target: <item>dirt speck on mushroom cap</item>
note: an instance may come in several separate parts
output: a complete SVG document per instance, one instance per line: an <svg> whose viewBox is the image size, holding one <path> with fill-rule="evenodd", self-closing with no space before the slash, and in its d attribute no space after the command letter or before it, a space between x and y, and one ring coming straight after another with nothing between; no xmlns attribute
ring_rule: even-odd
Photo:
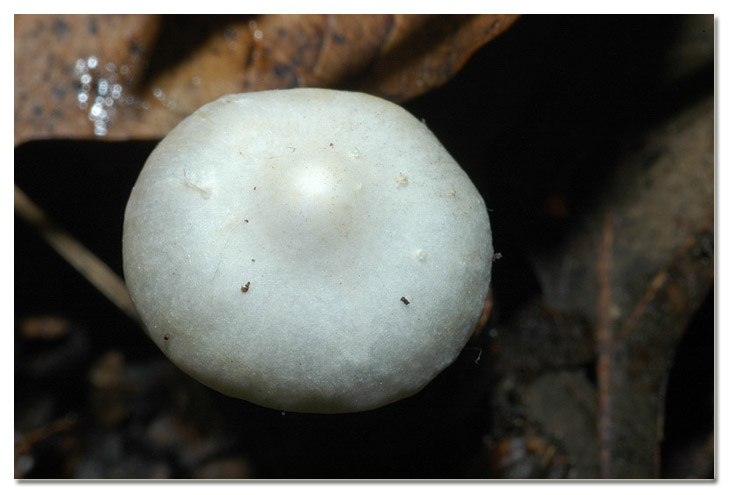
<svg viewBox="0 0 730 495"><path fill-rule="evenodd" d="M150 156L131 194L125 217L123 250L125 275L133 300L153 341L175 332L162 350L185 372L218 391L268 407L299 412L339 413L373 409L416 393L456 358L477 322L488 290L492 258L491 231L484 201L468 177L423 123L395 104L360 93L318 89L290 89L226 96L199 109L170 132ZM242 280L251 289L242 294Z"/></svg>

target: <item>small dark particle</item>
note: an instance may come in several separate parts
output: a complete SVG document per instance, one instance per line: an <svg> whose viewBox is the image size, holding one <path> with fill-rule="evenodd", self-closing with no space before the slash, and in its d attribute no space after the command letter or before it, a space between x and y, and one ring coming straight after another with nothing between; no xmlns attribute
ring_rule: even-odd
<svg viewBox="0 0 730 495"><path fill-rule="evenodd" d="M241 286L241 292L244 293L248 292L250 286L250 282L247 282L245 285Z"/></svg>
<svg viewBox="0 0 730 495"><path fill-rule="evenodd" d="M170 335L169 334L165 334L164 336L164 340L166 340L166 341L170 339Z"/></svg>
<svg viewBox="0 0 730 495"><path fill-rule="evenodd" d="M290 66L283 64L276 64L274 67L274 74L283 80L282 84L286 87L295 87L299 86L299 80L297 75L295 71Z"/></svg>
<svg viewBox="0 0 730 495"><path fill-rule="evenodd" d="M55 99L59 100L63 100L65 96L66 92L66 90L61 87L57 86L53 89L52 93Z"/></svg>
<svg viewBox="0 0 730 495"><path fill-rule="evenodd" d="M343 44L347 41L344 35L343 35L339 33L334 33L332 36L333 41L338 44Z"/></svg>
<svg viewBox="0 0 730 495"><path fill-rule="evenodd" d="M133 39L128 40L128 49L129 55L132 59L136 59L140 57L144 54L145 49L144 45L140 43Z"/></svg>
<svg viewBox="0 0 730 495"><path fill-rule="evenodd" d="M244 219L245 224L246 223L249 223L249 220L248 219Z"/></svg>
<svg viewBox="0 0 730 495"><path fill-rule="evenodd" d="M410 301L405 297L401 297L400 299L405 305L409 305L410 303Z"/></svg>
<svg viewBox="0 0 730 495"><path fill-rule="evenodd" d="M68 24L61 19L57 19L54 24L54 30L56 35L59 40L64 40L69 32L69 28Z"/></svg>
<svg viewBox="0 0 730 495"><path fill-rule="evenodd" d="M329 145L332 149L334 146L334 144L333 143L329 143Z"/></svg>
<svg viewBox="0 0 730 495"><path fill-rule="evenodd" d="M289 71L290 73L290 69L285 65L281 64L277 64L274 68L274 72L275 72L277 76L282 77L286 76Z"/></svg>
<svg viewBox="0 0 730 495"><path fill-rule="evenodd" d="M255 259L251 259L252 262L255 262Z"/></svg>
<svg viewBox="0 0 730 495"><path fill-rule="evenodd" d="M88 31L92 36L97 34L98 32L98 27L95 19L92 18L87 21L87 29Z"/></svg>
<svg viewBox="0 0 730 495"><path fill-rule="evenodd" d="M231 41L237 39L238 35L238 31L234 28L228 28L226 29L225 29L223 34L225 39Z"/></svg>

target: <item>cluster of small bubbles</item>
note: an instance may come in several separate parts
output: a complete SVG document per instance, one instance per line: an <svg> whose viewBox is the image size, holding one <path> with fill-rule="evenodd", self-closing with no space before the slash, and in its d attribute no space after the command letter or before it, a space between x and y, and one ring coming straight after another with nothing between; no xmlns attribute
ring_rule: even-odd
<svg viewBox="0 0 730 495"><path fill-rule="evenodd" d="M112 62L107 62L102 69L97 56L90 56L86 58L81 58L76 61L74 69L77 79L77 87L76 98L79 108L83 110L88 110L88 117L94 127L94 135L103 137L107 134L109 125L112 117L116 111L114 107L115 103L122 101L123 85L117 82L116 65Z"/></svg>
<svg viewBox="0 0 730 495"><path fill-rule="evenodd" d="M74 71L76 78L76 100L79 108L88 112L88 119L92 122L95 136L105 136L119 105L132 106L146 111L151 108L150 102L138 99L125 93L124 84L131 84L132 78L130 67L126 64L118 65L113 62L100 63L98 57L92 55L86 58L80 58L75 62ZM167 97L160 88L154 88L152 93L155 99L169 109L173 109L177 106L175 100Z"/></svg>

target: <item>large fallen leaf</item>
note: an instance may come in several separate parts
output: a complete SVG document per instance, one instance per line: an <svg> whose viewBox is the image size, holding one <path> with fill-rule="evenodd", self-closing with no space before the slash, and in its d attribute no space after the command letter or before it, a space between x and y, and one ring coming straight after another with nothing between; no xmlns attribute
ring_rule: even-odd
<svg viewBox="0 0 730 495"><path fill-rule="evenodd" d="M584 314L596 331L598 402L599 459L602 478L650 478L658 475L658 453L663 431L663 393L672 356L690 319L714 285L714 136L713 102L710 98L673 119L649 136L644 148L619 166L612 181L606 187L603 203L566 242L549 253L543 253L536 265L544 292L545 303L553 309Z"/></svg>
<svg viewBox="0 0 730 495"><path fill-rule="evenodd" d="M38 138L160 138L184 117L203 104L227 93L306 86L333 87L364 91L402 103L448 81L478 48L506 30L518 17L513 15L276 15L245 16L184 16L20 15L15 17L15 144Z"/></svg>
<svg viewBox="0 0 730 495"><path fill-rule="evenodd" d="M495 394L498 426L511 432L492 445L490 467L497 475L511 477L562 477L628 479L660 477L660 447L664 436L665 396L673 360L689 322L712 292L714 281L714 108L711 96L654 128L638 151L617 162L594 208L586 212L560 244L535 248L533 266L540 280L541 297L521 308L506 326L493 331L492 352L500 377ZM532 438L537 430L547 445L536 462L519 444ZM595 384L585 375L595 365ZM690 402L682 407L698 407Z"/></svg>

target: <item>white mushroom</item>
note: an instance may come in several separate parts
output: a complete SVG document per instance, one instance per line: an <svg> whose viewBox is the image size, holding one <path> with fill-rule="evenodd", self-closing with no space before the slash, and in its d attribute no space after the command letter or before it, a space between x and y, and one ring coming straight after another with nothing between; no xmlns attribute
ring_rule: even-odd
<svg viewBox="0 0 730 495"><path fill-rule="evenodd" d="M150 337L177 366L201 382L225 394L276 409L301 412L336 413L374 409L416 393L453 362L469 338L481 314L489 286L492 257L491 231L484 201L468 177L423 123L395 104L366 94L320 89L289 89L225 96L197 110L168 134L151 154L134 187L126 209L123 242L124 273L133 300Z"/></svg>

